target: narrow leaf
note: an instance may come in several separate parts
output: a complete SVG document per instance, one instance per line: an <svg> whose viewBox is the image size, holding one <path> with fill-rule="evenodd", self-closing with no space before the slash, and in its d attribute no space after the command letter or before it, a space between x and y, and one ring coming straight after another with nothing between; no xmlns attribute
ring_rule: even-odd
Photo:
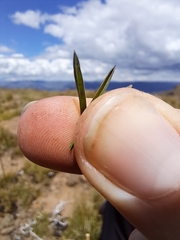
<svg viewBox="0 0 180 240"><path fill-rule="evenodd" d="M92 100L92 101L94 100L105 92L107 88L112 77L115 70L115 66L116 67L115 65L110 71L102 83L99 88L96 92Z"/></svg>
<svg viewBox="0 0 180 240"><path fill-rule="evenodd" d="M85 110L86 106L86 100L84 84L82 75L81 71L80 64L79 60L75 52L74 51L73 62L74 72L74 76L76 84L76 86L79 98L80 109L81 115L84 110Z"/></svg>

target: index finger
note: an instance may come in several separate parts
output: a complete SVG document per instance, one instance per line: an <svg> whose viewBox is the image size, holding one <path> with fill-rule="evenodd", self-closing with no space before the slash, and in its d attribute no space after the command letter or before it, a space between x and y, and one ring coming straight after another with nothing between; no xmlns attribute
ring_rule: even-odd
<svg viewBox="0 0 180 240"><path fill-rule="evenodd" d="M80 115L79 108L79 102L77 97L63 96L56 96L38 101L28 108L23 114L20 120L18 130L18 140L19 146L22 151L27 158L37 164L49 168L66 172L81 173L74 156L74 150L70 151L69 147L74 138L76 124Z"/></svg>

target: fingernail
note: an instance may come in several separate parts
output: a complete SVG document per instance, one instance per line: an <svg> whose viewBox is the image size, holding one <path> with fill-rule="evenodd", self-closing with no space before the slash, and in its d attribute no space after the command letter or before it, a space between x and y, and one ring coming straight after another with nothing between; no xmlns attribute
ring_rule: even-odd
<svg viewBox="0 0 180 240"><path fill-rule="evenodd" d="M131 234L129 238L129 240L149 240L144 236L139 232L139 231L135 229Z"/></svg>
<svg viewBox="0 0 180 240"><path fill-rule="evenodd" d="M32 101L25 105L22 110L21 112L21 116L24 114L27 109L35 103L38 101L36 100L37 101Z"/></svg>
<svg viewBox="0 0 180 240"><path fill-rule="evenodd" d="M98 111L93 117L90 124L86 135L83 142L84 152L87 161L92 165L107 178L122 189L138 197L145 198L154 198L165 195L174 189L179 188L180 184L179 171L180 173L180 140L179 135L176 131L165 118L161 116L152 104L140 96L127 96L123 99L116 95L107 101Z"/></svg>

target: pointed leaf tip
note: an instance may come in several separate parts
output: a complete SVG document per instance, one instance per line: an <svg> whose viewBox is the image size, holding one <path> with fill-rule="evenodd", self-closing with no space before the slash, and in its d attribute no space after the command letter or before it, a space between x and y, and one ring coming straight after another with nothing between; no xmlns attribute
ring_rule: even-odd
<svg viewBox="0 0 180 240"><path fill-rule="evenodd" d="M110 71L102 83L99 88L96 92L92 100L92 101L94 100L105 92L109 84L115 70L116 64Z"/></svg>
<svg viewBox="0 0 180 240"><path fill-rule="evenodd" d="M81 115L84 110L85 110L86 106L86 101L85 90L84 83L81 71L80 64L78 57L75 51L74 50L73 60L74 76L77 90L79 98L80 109Z"/></svg>

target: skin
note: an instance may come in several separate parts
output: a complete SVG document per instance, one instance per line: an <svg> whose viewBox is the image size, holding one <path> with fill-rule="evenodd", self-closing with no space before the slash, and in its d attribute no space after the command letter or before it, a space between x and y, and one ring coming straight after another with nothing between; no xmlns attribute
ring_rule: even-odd
<svg viewBox="0 0 180 240"><path fill-rule="evenodd" d="M160 240L158 239L171 240L178 240L180 235L179 225L180 213L180 140L179 136L180 130L180 111L172 107L161 100L151 95L129 88L121 88L104 94L91 103L80 117L78 99L74 97L54 97L41 100L29 106L23 114L20 120L18 130L18 140L20 148L27 158L40 165L61 171L76 173L83 173L93 186L125 216L138 230L131 234L130 240L141 239ZM73 139L74 141L74 147L72 151L68 150Z"/></svg>

